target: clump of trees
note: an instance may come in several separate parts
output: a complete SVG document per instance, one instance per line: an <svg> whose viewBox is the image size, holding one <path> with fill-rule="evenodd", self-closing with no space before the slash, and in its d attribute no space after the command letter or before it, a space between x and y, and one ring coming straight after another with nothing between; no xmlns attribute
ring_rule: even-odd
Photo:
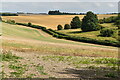
<svg viewBox="0 0 120 80"><path fill-rule="evenodd" d="M111 16L111 17L100 19L99 20L100 25L101 24L106 23L112 23L116 22L117 19L118 21L118 16Z"/></svg>
<svg viewBox="0 0 120 80"><path fill-rule="evenodd" d="M58 10L54 10L56 11L49 11L48 14L51 15L84 15L84 13L73 13L61 12Z"/></svg>
<svg viewBox="0 0 120 80"><path fill-rule="evenodd" d="M65 24L64 29L74 29L81 28L81 29L83 32L94 31L100 30L100 36L106 37L110 37L113 36L115 31L112 29L107 29L101 26L100 24L105 23L110 23L108 22L112 23L111 22L113 23L114 21L115 25L117 25L119 29L120 27L120 15L116 17L117 16L113 17L106 18L100 19L98 21L98 19L97 15L90 11L88 12L87 12L83 19L81 20L83 21L80 20L78 16L75 16L72 20L70 24L69 26L69 24ZM58 30L62 30L63 29L61 25L58 25L57 28Z"/></svg>
<svg viewBox="0 0 120 80"><path fill-rule="evenodd" d="M94 31L99 30L103 27L99 26L98 19L97 15L90 11L88 12L87 13L85 17L84 15L84 19L83 17L82 21L80 20L78 16L75 16L72 20L70 24L71 25L66 25L69 27L66 28L66 26L64 26L64 29L74 29L81 28L81 29L83 32L92 31ZM59 30L59 29L58 28L58 30Z"/></svg>
<svg viewBox="0 0 120 80"><path fill-rule="evenodd" d="M90 11L88 12L87 13L85 17L84 15L84 18L82 20L82 27L81 28L83 32L91 31L95 31L100 29L100 26L98 26L98 19L97 15Z"/></svg>
<svg viewBox="0 0 120 80"><path fill-rule="evenodd" d="M58 25L57 28L57 30L62 30L63 29L62 25Z"/></svg>
<svg viewBox="0 0 120 80"><path fill-rule="evenodd" d="M114 34L114 30L112 29L103 29L100 31L100 35L104 37L110 37Z"/></svg>
<svg viewBox="0 0 120 80"><path fill-rule="evenodd" d="M64 29L71 29L71 26L69 24L65 24L64 27Z"/></svg>
<svg viewBox="0 0 120 80"><path fill-rule="evenodd" d="M49 11L48 14L51 15L60 15L62 13L58 10L54 10L56 11Z"/></svg>
<svg viewBox="0 0 120 80"><path fill-rule="evenodd" d="M70 24L71 25L71 29L81 28L81 26L82 22L80 20L78 16L75 16L72 20Z"/></svg>
<svg viewBox="0 0 120 80"><path fill-rule="evenodd" d="M18 16L18 14L12 13L0 13L0 16Z"/></svg>

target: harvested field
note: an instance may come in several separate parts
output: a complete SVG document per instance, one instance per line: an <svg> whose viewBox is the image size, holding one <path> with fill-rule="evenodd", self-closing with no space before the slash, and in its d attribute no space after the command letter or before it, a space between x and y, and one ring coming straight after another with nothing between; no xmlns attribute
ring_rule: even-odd
<svg viewBox="0 0 120 80"><path fill-rule="evenodd" d="M63 26L66 24L69 24L71 21L73 17L78 16L79 16L80 20L81 19L85 16L83 15L27 15L29 16L25 15L27 16L4 16L2 17L4 21L5 20L10 20L8 19L15 20L17 22L26 23L30 22L34 24L43 26L49 28L56 29L57 25L60 24ZM107 17L114 16L118 16L116 15L98 15L98 18L101 19L105 17L106 18Z"/></svg>

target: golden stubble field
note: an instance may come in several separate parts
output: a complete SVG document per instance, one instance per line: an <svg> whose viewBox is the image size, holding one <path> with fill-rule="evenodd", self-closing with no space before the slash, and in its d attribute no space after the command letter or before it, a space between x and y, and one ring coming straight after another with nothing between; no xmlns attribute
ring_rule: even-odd
<svg viewBox="0 0 120 80"><path fill-rule="evenodd" d="M57 25L60 24L63 26L66 24L70 24L71 21L73 17L78 16L79 16L80 20L81 19L86 15L22 15L18 16L3 16L2 19L5 20L12 19L10 20L15 20L17 22L26 23L30 22L37 25L43 26L49 28L56 29ZM118 16L116 15L109 15L102 14L98 15L98 18L101 19L105 17L106 18L112 16Z"/></svg>

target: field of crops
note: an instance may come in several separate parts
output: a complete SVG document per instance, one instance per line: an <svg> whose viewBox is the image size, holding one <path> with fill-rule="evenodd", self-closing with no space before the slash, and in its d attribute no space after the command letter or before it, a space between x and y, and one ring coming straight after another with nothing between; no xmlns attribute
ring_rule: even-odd
<svg viewBox="0 0 120 80"><path fill-rule="evenodd" d="M34 24L43 26L49 28L56 29L57 25L60 24L63 26L66 24L69 24L71 21L73 17L78 16L79 16L80 20L81 19L85 16L83 15L27 15L29 16L25 15L27 16L21 15L23 16L3 16L2 19L5 20L12 19L10 20L15 20L17 22L26 23L30 22ZM107 17L114 16L118 16L116 15L98 15L98 18L101 19L105 17L106 18Z"/></svg>

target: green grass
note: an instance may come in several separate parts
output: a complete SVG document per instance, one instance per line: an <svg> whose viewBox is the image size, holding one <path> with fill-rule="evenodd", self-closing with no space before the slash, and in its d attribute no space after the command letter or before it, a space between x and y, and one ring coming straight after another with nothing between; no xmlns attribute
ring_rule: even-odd
<svg viewBox="0 0 120 80"><path fill-rule="evenodd" d="M85 37L91 38L99 40L109 40L116 41L117 35L118 35L118 31L116 30L115 34L111 37L103 37L98 35L100 35L100 31L96 31L86 32L82 32L82 30L80 29L70 29L68 30L63 30L57 31L63 33L64 33L68 35L76 36ZM116 26L111 23L105 23L100 25L104 26L103 27L107 28L111 29L109 28L113 29L117 29L117 27L114 27Z"/></svg>
<svg viewBox="0 0 120 80"><path fill-rule="evenodd" d="M46 75L48 74L44 72L44 67L42 66L37 66L36 68L38 72L42 75Z"/></svg>
<svg viewBox="0 0 120 80"><path fill-rule="evenodd" d="M41 41L53 42L60 43L69 43L71 42L66 41L53 39L52 37L46 37L40 34L40 32L38 30L30 28L26 28L26 26L22 27L24 26L14 25L10 24L2 23L2 25L0 25L1 28L2 26L2 35L8 37L12 37L25 39L29 39ZM74 44L74 43L70 43L72 44Z"/></svg>
<svg viewBox="0 0 120 80"><path fill-rule="evenodd" d="M22 58L12 54L9 50L8 52L4 52L0 54L0 59L2 59L2 61L16 61L18 59L22 59Z"/></svg>
<svg viewBox="0 0 120 80"><path fill-rule="evenodd" d="M60 62L60 61L69 62L76 65L77 64L104 64L109 65L107 64L117 65L117 58L96 58L88 57L84 57L70 56L43 56L42 58L43 60L47 60L48 62L48 60Z"/></svg>

